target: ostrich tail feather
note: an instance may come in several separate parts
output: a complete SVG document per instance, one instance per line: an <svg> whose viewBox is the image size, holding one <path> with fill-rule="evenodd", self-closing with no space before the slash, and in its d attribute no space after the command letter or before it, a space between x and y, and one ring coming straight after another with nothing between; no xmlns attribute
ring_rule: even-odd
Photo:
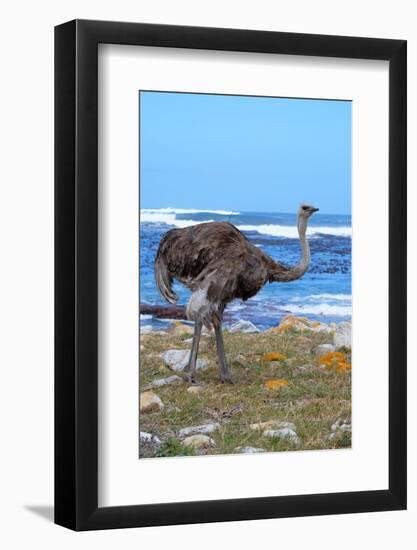
<svg viewBox="0 0 417 550"><path fill-rule="evenodd" d="M172 286L173 279L167 268L163 255L158 252L157 256L155 260L155 277L158 288L161 294L165 299L168 303L175 304L178 299L177 294L173 291Z"/></svg>

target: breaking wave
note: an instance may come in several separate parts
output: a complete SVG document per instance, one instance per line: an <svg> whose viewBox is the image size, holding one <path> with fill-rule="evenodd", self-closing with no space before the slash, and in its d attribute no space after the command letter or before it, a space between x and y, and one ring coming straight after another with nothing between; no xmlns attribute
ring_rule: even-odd
<svg viewBox="0 0 417 550"><path fill-rule="evenodd" d="M239 215L239 212L223 210L199 209L189 209L166 207L168 208L163 208L155 209L145 208L141 209L141 213L159 213L176 214L199 213L209 213L229 216L230 215Z"/></svg>
<svg viewBox="0 0 417 550"><path fill-rule="evenodd" d="M199 219L177 218L177 215L186 214L214 214L220 216L239 216L239 212L220 210L209 210L162 208L160 209L141 209L141 214L140 219L141 223L146 223L165 224L179 228L183 228L198 224L215 221L212 219ZM260 234L276 237L289 238L298 238L298 231L295 225L262 224L256 225L243 225L235 223L239 230L249 232L256 232ZM316 226L318 227L310 226L307 230L308 236L329 235L339 237L351 237L352 232L351 227L345 226Z"/></svg>
<svg viewBox="0 0 417 550"><path fill-rule="evenodd" d="M151 223L160 224L162 223L179 228L183 228L202 223L206 223L214 220L204 220L182 219L176 219L176 214L169 213L155 212L145 212L141 211L141 215L140 220L141 223Z"/></svg>
<svg viewBox="0 0 417 550"><path fill-rule="evenodd" d="M291 302L297 302L301 301L305 302L307 300L318 301L322 300L343 301L351 301L351 294L335 294L325 293L323 294L315 294L304 297L296 297L292 298Z"/></svg>
<svg viewBox="0 0 417 550"><path fill-rule="evenodd" d="M334 305L326 303L322 303L320 304L306 304L301 306L293 304L286 304L284 309L294 314L300 315L311 314L315 315L334 316L350 316L352 313L352 307L349 305Z"/></svg>
<svg viewBox="0 0 417 550"><path fill-rule="evenodd" d="M238 225L237 227L242 231L255 231L261 234L269 235L277 237L294 238L298 238L298 231L296 226L288 226L268 224L269 225ZM345 226L337 227L331 227L325 226L317 227L311 226L307 228L307 234L311 236L319 234L330 235L341 237L351 237L352 232L350 227Z"/></svg>

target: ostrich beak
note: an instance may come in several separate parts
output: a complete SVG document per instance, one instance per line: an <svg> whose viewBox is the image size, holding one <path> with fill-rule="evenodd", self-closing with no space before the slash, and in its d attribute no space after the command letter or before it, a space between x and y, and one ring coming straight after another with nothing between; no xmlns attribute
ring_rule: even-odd
<svg viewBox="0 0 417 550"><path fill-rule="evenodd" d="M315 212L319 211L319 208L313 208L311 209L312 213L316 213Z"/></svg>

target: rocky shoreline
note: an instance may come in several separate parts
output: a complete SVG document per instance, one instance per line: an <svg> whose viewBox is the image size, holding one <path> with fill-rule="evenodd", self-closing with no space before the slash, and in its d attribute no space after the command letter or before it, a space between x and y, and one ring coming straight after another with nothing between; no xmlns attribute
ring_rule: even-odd
<svg viewBox="0 0 417 550"><path fill-rule="evenodd" d="M168 306L160 305L153 305L141 303L139 309L141 315L153 315L156 319L185 320L186 318L186 310L184 306L176 306L172 305Z"/></svg>

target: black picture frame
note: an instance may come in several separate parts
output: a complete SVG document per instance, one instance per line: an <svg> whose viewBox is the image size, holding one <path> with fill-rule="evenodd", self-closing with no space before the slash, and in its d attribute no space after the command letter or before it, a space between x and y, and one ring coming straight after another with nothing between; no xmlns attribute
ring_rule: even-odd
<svg viewBox="0 0 417 550"><path fill-rule="evenodd" d="M76 530L86 530L257 519L406 509L406 40L379 39L227 29L79 20L74 20L55 27L55 523ZM98 508L98 352L97 347L98 319L98 45L103 43L328 57L385 60L389 61L389 489L328 494L315 494Z"/></svg>

